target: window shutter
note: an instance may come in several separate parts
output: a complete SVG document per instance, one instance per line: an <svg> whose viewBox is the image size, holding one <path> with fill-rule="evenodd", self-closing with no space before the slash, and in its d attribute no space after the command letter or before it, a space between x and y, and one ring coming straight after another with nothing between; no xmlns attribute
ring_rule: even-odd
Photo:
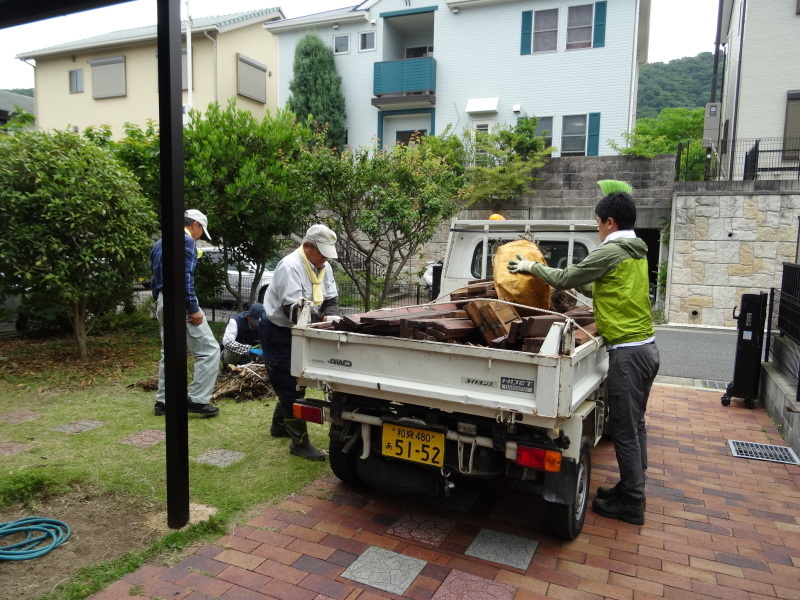
<svg viewBox="0 0 800 600"><path fill-rule="evenodd" d="M521 45L520 55L526 55L531 54L532 40L532 33L533 11L522 11L522 18Z"/></svg>
<svg viewBox="0 0 800 600"><path fill-rule="evenodd" d="M605 47L606 16L607 12L607 1L595 2L595 19L594 28L593 47Z"/></svg>
<svg viewBox="0 0 800 600"><path fill-rule="evenodd" d="M587 148L587 156L598 156L599 150L600 117L600 113L589 113Z"/></svg>

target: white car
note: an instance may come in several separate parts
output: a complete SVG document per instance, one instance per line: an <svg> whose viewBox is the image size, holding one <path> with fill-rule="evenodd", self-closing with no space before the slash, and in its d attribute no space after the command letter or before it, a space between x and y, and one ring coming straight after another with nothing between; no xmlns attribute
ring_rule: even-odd
<svg viewBox="0 0 800 600"><path fill-rule="evenodd" d="M249 295L255 276L256 267L250 261L239 264L229 264L227 271L228 282L231 288L239 290L243 296L245 303L249 302ZM272 280L274 269L282 257L276 256L267 263L257 286L257 301L262 303L267 289ZM213 246L202 248L203 256L207 255L214 263L223 263L223 250L219 247ZM234 300L230 297L226 298L227 290L223 291L223 306Z"/></svg>

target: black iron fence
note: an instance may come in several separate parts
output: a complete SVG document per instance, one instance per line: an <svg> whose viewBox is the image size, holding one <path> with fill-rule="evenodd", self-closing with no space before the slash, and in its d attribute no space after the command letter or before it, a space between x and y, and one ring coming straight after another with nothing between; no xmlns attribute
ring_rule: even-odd
<svg viewBox="0 0 800 600"><path fill-rule="evenodd" d="M765 359L768 360L792 382L797 390L796 400L800 402L800 339L800 264L792 263L784 263L781 290L772 289L770 295L769 317L767 327L767 342L765 350ZM785 338L794 342L794 346L782 340L776 338Z"/></svg>
<svg viewBox="0 0 800 600"><path fill-rule="evenodd" d="M777 180L800 179L800 137L793 138L741 138L720 140L716 146L710 149L703 147L701 141L686 141L678 145L676 160L676 181L757 180Z"/></svg>

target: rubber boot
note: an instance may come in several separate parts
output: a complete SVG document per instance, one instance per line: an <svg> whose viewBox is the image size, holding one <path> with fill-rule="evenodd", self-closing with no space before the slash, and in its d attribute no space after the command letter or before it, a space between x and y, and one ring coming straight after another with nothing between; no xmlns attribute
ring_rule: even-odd
<svg viewBox="0 0 800 600"><path fill-rule="evenodd" d="M284 410L283 405L279 402L277 402L274 410L270 432L271 437L278 438L290 437L286 429L284 421Z"/></svg>
<svg viewBox="0 0 800 600"><path fill-rule="evenodd" d="M292 417L287 416L284 421L284 425L286 430L292 438L289 448L290 454L296 455L309 460L320 461L325 460L325 454L320 451L313 446L308 438L307 425L306 421Z"/></svg>

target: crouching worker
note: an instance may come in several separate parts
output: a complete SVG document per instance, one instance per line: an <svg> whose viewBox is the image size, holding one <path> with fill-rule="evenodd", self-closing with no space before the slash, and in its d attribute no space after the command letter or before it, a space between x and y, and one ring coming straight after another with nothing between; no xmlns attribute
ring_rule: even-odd
<svg viewBox="0 0 800 600"><path fill-rule="evenodd" d="M327 265L328 259L337 259L336 234L326 226L318 224L309 228L300 247L280 261L276 268L265 298L266 318L260 322L259 329L264 361L271 384L279 400L275 408L270 433L274 437L291 437L289 453L311 460L324 460L326 455L314 447L309 440L306 421L293 417L293 403L305 397L305 388L298 389L297 379L290 374L292 337L291 328L297 321L301 299L305 298L313 302L312 322L339 320L338 293L331 267Z"/></svg>
<svg viewBox="0 0 800 600"><path fill-rule="evenodd" d="M650 391L660 363L651 314L646 244L634 234L636 211L630 186L624 182L606 180L597 182L605 196L596 206L595 211L601 245L581 262L561 270L526 260L509 261L509 272L531 274L557 289L577 288L582 293L593 297L595 317L598 331L606 340L609 357L607 380L611 428L621 480L613 487L599 487L593 505L594 511L602 516L642 525L645 517L645 474L647 467L647 440L645 416Z"/></svg>
<svg viewBox="0 0 800 600"><path fill-rule="evenodd" d="M228 365L238 365L252 362L262 355L262 349L253 347L260 343L258 330L260 321L266 318L266 313L263 305L259 303L253 303L248 310L234 315L229 321L223 336L222 343L223 351L222 355L223 371L227 369Z"/></svg>

